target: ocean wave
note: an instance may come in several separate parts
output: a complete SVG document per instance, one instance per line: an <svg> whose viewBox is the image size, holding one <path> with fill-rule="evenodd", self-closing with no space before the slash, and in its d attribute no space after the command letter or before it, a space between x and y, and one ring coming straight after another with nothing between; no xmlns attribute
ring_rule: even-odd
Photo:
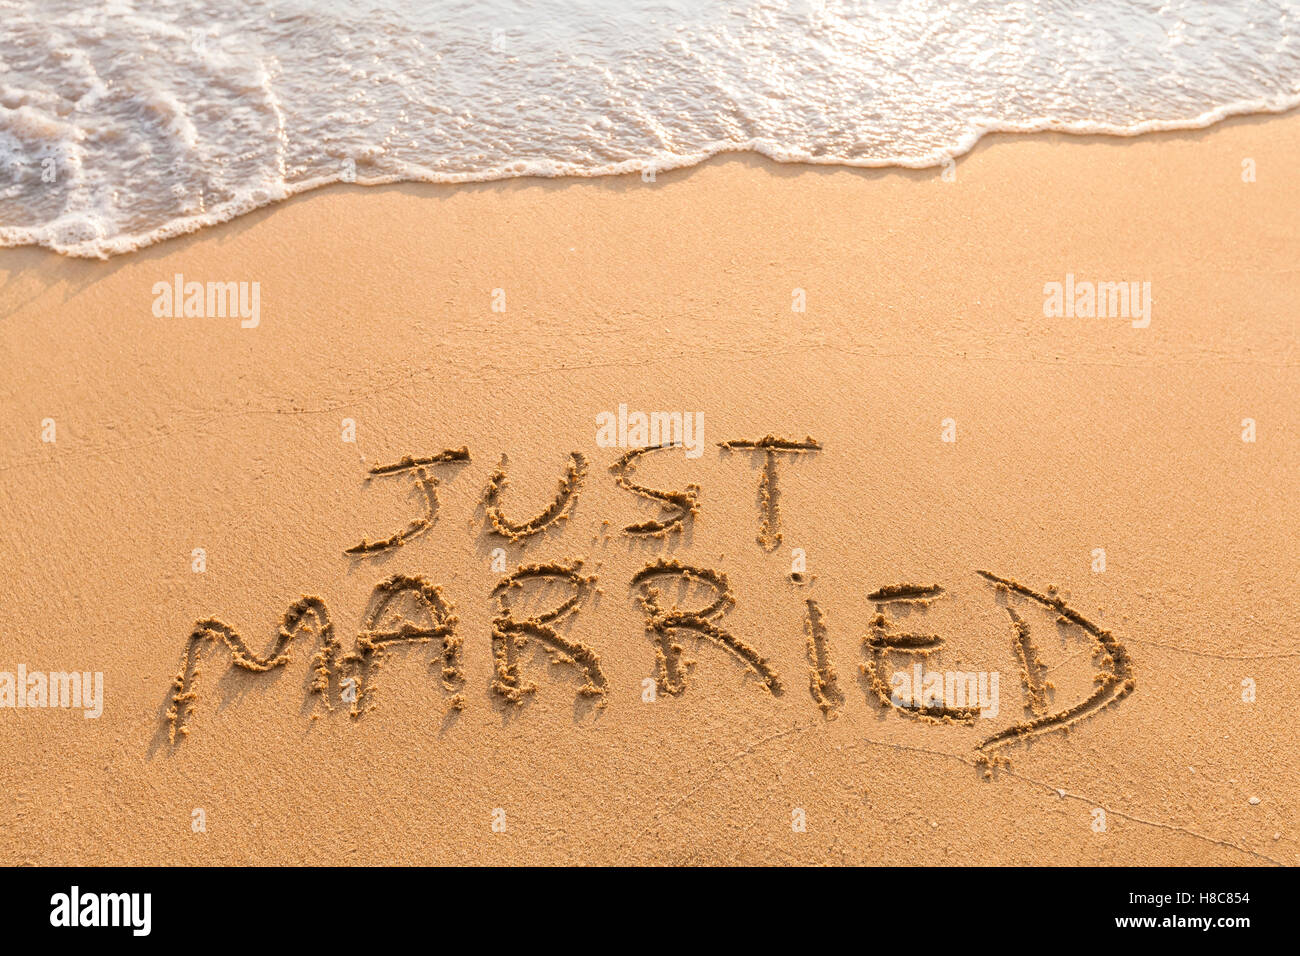
<svg viewBox="0 0 1300 956"><path fill-rule="evenodd" d="M72 256L108 256L196 230L327 183L472 182L523 176L600 176L690 166L723 152L754 151L778 161L869 167L942 165L989 133L1052 131L1121 135L1203 127L1235 114L1284 111L1300 104L1300 7L1292 3L968 2L937 0L706 3L639 0L422 2L405 0L188 3L115 0L93 10L68 0L0 1L0 246L41 245Z"/></svg>

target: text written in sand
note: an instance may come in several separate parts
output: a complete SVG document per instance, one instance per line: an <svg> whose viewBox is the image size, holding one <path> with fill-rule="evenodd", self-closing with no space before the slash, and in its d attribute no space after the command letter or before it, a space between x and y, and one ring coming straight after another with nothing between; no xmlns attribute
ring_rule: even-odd
<svg viewBox="0 0 1300 956"><path fill-rule="evenodd" d="M215 618L199 619L188 636L166 713L172 743L189 733L197 699L204 649L225 645L232 665L257 674L287 666L294 643L305 637L312 645L309 691L326 711L339 699L356 719L373 707L382 663L400 646L434 645L439 681L453 710L464 709L463 641L453 604L440 585L417 575L397 574L376 583L351 649L344 651L323 599L307 595L289 607L267 652L258 654L233 627ZM1006 612L1008 639L1018 662L1025 701L1024 717L978 742L981 759L1010 743L1067 729L1127 696L1135 687L1131 659L1117 638L1066 603L1053 587L1042 591L981 569L976 572ZM582 557L525 565L501 577L489 595L495 607L487 641L493 660L491 690L504 703L519 705L539 689L526 673L529 645L541 648L554 664L574 669L583 681L575 693L605 707L610 684L596 646L569 634L571 622L600 588L597 575L586 571ZM859 667L869 700L909 718L934 725L967 724L998 713L983 673L923 671L922 662L945 644L940 636L906 630L904 621L947 595L942 584L904 582L882 585L866 595L877 610L867 624ZM673 697L688 691L692 661L686 658L684 640L692 639L736 660L768 695L780 696L786 688L768 653L723 623L735 601L726 573L714 568L658 557L633 574L629 582L654 659L654 690ZM590 473L588 458L572 451L550 502L532 517L512 518L500 500L508 482L509 460L503 456L479 499L486 533L511 543L531 538L566 522ZM1076 629L1089 643L1098 666L1091 693L1064 706L1048 705L1049 685L1023 608L1036 605L1054 616L1058 627ZM463 447L371 467L370 478L402 478L413 484L421 510L405 526L382 537L350 545L344 552L358 561L399 548L428 531L438 518L440 470L472 459ZM632 481L641 458L672 446L629 449L608 466L618 487L659 507L659 518L624 525L623 535L651 538L679 535L699 511L700 487L690 483L681 490L656 489ZM782 540L778 477L782 460L823 452L822 444L810 437L798 440L769 436L718 443L723 452L757 455L761 462L757 543L768 552ZM828 718L834 718L845 703L833 660L824 613L816 600L804 601L809 697ZM523 613L514 600L529 588L562 595L542 610Z"/></svg>

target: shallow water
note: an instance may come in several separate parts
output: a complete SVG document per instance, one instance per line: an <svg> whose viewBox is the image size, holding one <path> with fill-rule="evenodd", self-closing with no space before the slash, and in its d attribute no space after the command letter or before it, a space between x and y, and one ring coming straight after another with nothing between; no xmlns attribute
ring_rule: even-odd
<svg viewBox="0 0 1300 956"><path fill-rule="evenodd" d="M475 181L522 175L596 175L684 166L726 150L753 150L778 160L870 166L939 164L967 150L986 132L1050 129L1121 134L1204 126L1230 114L1283 110L1300 102L1300 4L1271 2L989 2L965 0L898 2L649 2L642 0L425 2L394 0L193 3L188 0L101 3L0 0L0 245L40 244L73 255L110 255L226 219L301 191L335 181Z"/></svg>

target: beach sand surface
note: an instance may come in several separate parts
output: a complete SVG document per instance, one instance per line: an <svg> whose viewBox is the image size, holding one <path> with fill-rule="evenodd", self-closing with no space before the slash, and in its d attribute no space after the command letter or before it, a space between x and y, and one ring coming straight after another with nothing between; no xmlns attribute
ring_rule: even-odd
<svg viewBox="0 0 1300 956"><path fill-rule="evenodd" d="M1300 861L1294 704L1300 691L1298 266L1300 114L1132 139L992 136L956 164L955 173L783 166L740 154L656 177L330 188L110 261L70 260L34 249L0 251L0 568L0 670L103 672L103 716L61 708L0 710L0 860L6 864L489 863L1290 864ZM327 607L342 655L354 650L377 584L396 575L423 576L453 605L461 680L444 687L442 642L390 644L378 667L369 657L360 717L340 697L341 663L324 698L310 690L314 634L297 635L287 665L260 673L233 666L227 645L205 640L184 734L170 740L173 684L197 621L218 619L267 656L287 609L306 594ZM595 583L553 632L594 654L604 695L585 697L582 660L551 660L540 636L518 650L518 681L536 684L517 706L493 690L495 585L523 565L577 561ZM911 671L913 656L868 647L878 612L889 631L941 637L926 669L999 674L999 715L937 724L882 705L861 665ZM672 492L698 485L697 514L665 539L623 534L623 527L663 516L654 503L619 486L610 468L626 450L597 444L596 416L619 408L698 413L702 455L667 448L640 457L632 481ZM668 694L633 575L661 558L724 574L735 605L712 622L736 643L678 630L660 642L694 664ZM1151 282L1152 319L1044 317L1044 283L1077 280ZM155 316L153 287L180 274L188 281L259 282L261 320ZM1079 706L1097 687L1132 681L1132 691L1060 727L987 751L979 743L1028 719L1015 615L1031 636L1042 716ZM567 518L515 543L490 532L481 507L486 483L508 455L502 513L519 523L545 510L574 451L588 464ZM368 469L464 446L470 461L428 465L438 496L434 523L388 551L353 557L345 549L396 533L426 511L425 495L409 473L370 478ZM768 436L819 443L819 451L776 454L776 525L759 544L765 453L717 445ZM877 605L867 595L896 583L941 585L934 603ZM515 615L556 606L570 592L557 583L523 587ZM810 680L809 600L825 618L813 655L829 685L824 714ZM665 582L656 601L702 608L710 588ZM999 590L980 570L1064 602L1088 627L1020 591ZM763 658L779 694L739 654L742 645Z"/></svg>

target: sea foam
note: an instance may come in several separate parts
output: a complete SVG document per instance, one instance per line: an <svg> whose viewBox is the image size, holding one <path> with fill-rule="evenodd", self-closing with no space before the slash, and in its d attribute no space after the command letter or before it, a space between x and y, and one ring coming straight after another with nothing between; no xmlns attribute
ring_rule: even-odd
<svg viewBox="0 0 1300 956"><path fill-rule="evenodd" d="M35 244L76 256L106 256L182 234L330 182L471 182L519 176L593 176L684 167L725 151L756 151L779 161L866 166L934 167L968 150L987 132L1055 130L1123 135L1206 126L1232 114L1282 111L1300 103L1300 5L1287 2L1198 2L914 0L910 2L591 0L424 2L420 0L227 0L221 3L113 0L92 7L76 0L0 0L0 246Z"/></svg>

